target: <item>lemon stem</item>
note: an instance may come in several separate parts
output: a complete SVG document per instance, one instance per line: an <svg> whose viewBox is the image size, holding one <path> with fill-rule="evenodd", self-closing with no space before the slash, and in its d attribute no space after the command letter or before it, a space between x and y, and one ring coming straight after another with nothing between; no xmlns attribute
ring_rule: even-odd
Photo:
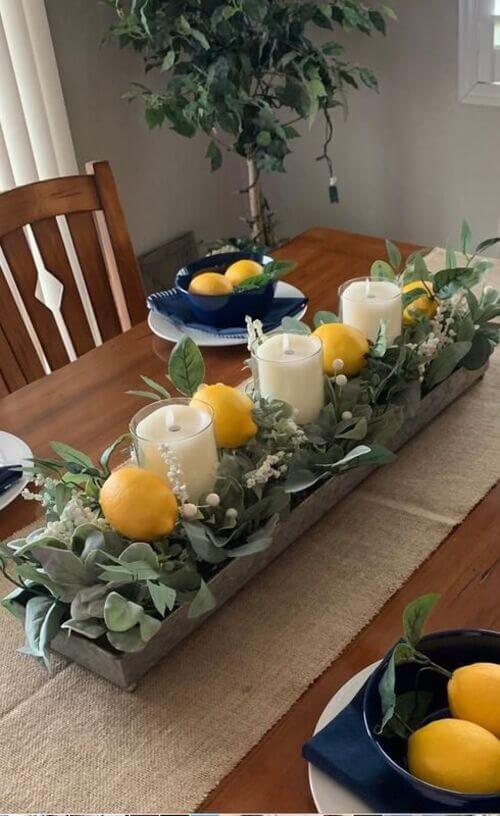
<svg viewBox="0 0 500 816"><path fill-rule="evenodd" d="M417 650L416 649L414 653L417 658L421 662L425 663L428 667L445 676L451 679L452 673L437 664L425 655Z"/></svg>

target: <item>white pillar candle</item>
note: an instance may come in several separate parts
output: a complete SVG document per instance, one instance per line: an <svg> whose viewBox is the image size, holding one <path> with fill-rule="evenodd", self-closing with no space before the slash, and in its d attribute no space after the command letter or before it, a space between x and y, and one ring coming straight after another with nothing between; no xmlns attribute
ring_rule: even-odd
<svg viewBox="0 0 500 816"><path fill-rule="evenodd" d="M180 481L184 484L190 501L197 502L201 496L212 491L217 477L218 459L213 423L213 415L209 405L205 409L190 405L188 400L176 399L158 402L144 408L132 420L131 426L139 466L151 471L168 481L167 471L169 467L161 447L166 445L181 469Z"/></svg>
<svg viewBox="0 0 500 816"><path fill-rule="evenodd" d="M387 339L390 344L402 333L402 299L400 287L394 282L386 280L375 280L367 278L360 278L346 282L339 290L342 322L360 330L368 340L375 342L379 328L380 320L384 318L387 322Z"/></svg>
<svg viewBox="0 0 500 816"><path fill-rule="evenodd" d="M289 334L278 334L270 336L256 349L254 357L257 370L258 392L263 398L280 400L288 403L295 409L297 424L306 424L316 420L324 404L324 379L322 359L322 346L320 338L307 335Z"/></svg>

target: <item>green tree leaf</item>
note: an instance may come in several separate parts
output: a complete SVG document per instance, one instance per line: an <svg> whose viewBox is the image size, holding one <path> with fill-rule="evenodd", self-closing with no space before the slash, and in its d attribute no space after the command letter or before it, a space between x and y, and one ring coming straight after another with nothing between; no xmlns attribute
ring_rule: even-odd
<svg viewBox="0 0 500 816"><path fill-rule="evenodd" d="M294 334L307 335L311 334L311 329L304 323L296 318L286 317L282 319L281 327L284 333L290 334Z"/></svg>
<svg viewBox="0 0 500 816"><path fill-rule="evenodd" d="M205 367L202 355L198 347L195 343L189 336L185 335L175 346L170 356L168 367L169 378L178 391L185 396L192 396L203 382L205 377Z"/></svg>
<svg viewBox="0 0 500 816"><path fill-rule="evenodd" d="M219 147L214 141L210 141L206 153L206 159L207 157L210 161L212 173L221 167L222 163L222 155L221 151Z"/></svg>
<svg viewBox="0 0 500 816"><path fill-rule="evenodd" d="M167 608L171 612L175 606L176 598L176 590L160 582L156 583L149 580L148 579L147 584L154 606L161 616L164 617Z"/></svg>
<svg viewBox="0 0 500 816"><path fill-rule="evenodd" d="M468 254L471 248L471 231L468 222L464 219L462 223L460 241L461 252L466 255Z"/></svg>

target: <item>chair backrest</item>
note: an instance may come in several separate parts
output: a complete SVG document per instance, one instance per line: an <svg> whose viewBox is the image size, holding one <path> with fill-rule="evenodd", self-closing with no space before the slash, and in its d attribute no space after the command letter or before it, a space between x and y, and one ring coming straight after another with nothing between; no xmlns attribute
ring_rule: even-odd
<svg viewBox="0 0 500 816"><path fill-rule="evenodd" d="M76 357L143 320L147 313L143 284L109 162L87 164L86 175L56 178L16 188L0 194L0 395L14 390L64 365Z"/></svg>

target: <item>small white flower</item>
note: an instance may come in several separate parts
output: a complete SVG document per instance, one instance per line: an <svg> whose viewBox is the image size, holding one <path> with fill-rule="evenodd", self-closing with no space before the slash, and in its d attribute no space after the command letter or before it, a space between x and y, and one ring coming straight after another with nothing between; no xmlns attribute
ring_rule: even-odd
<svg viewBox="0 0 500 816"><path fill-rule="evenodd" d="M351 411L344 411L341 416L342 420L351 420L353 417L353 415Z"/></svg>
<svg viewBox="0 0 500 816"><path fill-rule="evenodd" d="M192 519L196 517L198 512L196 505L189 503L184 503L181 508L181 514L184 519L188 520Z"/></svg>
<svg viewBox="0 0 500 816"><path fill-rule="evenodd" d="M340 374L335 377L335 383L340 387L344 387L347 383L348 381L346 376L342 374Z"/></svg>
<svg viewBox="0 0 500 816"><path fill-rule="evenodd" d="M344 367L344 362L342 359L338 358L333 361L333 369L334 373L336 373L342 371Z"/></svg>
<svg viewBox="0 0 500 816"><path fill-rule="evenodd" d="M207 495L206 499L206 503L211 507L215 507L219 506L220 502L220 498L218 494L216 493L211 493Z"/></svg>
<svg viewBox="0 0 500 816"><path fill-rule="evenodd" d="M236 519L238 516L238 512L236 508L228 508L225 514L228 519Z"/></svg>

